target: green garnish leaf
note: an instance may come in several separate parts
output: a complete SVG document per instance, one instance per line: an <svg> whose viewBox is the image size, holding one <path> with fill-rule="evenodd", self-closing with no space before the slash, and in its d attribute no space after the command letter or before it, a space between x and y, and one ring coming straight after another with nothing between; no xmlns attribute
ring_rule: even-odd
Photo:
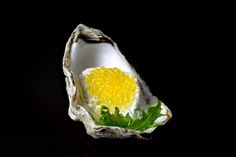
<svg viewBox="0 0 236 157"><path fill-rule="evenodd" d="M161 113L161 102L159 99L158 102L149 106L146 112L141 109L139 105L138 106L134 111L134 114L132 118L128 113L124 116L120 113L118 108L116 106L115 111L112 115L110 112L108 108L104 106L101 107L101 113L100 122L102 125L113 126L117 126L119 127L142 131L152 127L158 126L159 124L154 122L156 119L164 115L162 114Z"/></svg>

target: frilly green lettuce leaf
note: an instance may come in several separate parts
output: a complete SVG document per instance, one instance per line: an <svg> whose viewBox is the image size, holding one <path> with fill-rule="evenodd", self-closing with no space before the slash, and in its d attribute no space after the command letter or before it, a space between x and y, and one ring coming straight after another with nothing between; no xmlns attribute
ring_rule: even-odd
<svg viewBox="0 0 236 157"><path fill-rule="evenodd" d="M116 126L120 127L125 128L142 131L152 127L158 126L160 124L156 123L155 124L155 120L160 117L164 115L162 114L161 113L161 101L159 100L154 104L150 104L147 110L148 111L143 111L139 106L134 110L134 114L132 118L128 113L124 116L120 113L118 108L116 106L115 111L115 112L111 114L109 110L106 106L102 106L101 109L101 111L100 124L110 126Z"/></svg>

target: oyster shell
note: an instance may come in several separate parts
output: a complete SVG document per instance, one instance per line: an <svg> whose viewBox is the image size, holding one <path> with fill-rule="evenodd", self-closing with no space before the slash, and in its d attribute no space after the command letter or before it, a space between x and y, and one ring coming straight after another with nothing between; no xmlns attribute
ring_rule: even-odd
<svg viewBox="0 0 236 157"><path fill-rule="evenodd" d="M127 73L131 74L135 76L139 82L140 90L140 96L139 103L141 103L141 109L145 111L148 108L149 104L157 102L159 100L154 96L152 95L149 89L145 83L121 53L118 48L116 44L112 39L105 35L99 30L88 27L80 23L73 32L66 45L65 52L63 59L63 70L65 75L66 87L69 99L69 109L68 111L70 118L76 121L81 121L84 125L88 134L95 138L122 138L135 137L140 139L145 138L143 135L152 133L156 128L156 126L151 127L144 130L139 130L124 128L117 126L112 126L102 125L97 122L99 118L99 114L89 108L84 95L80 78L81 73L85 70L92 67L116 67ZM161 116L154 121L160 125L164 125L172 116L170 110L160 100L161 104Z"/></svg>

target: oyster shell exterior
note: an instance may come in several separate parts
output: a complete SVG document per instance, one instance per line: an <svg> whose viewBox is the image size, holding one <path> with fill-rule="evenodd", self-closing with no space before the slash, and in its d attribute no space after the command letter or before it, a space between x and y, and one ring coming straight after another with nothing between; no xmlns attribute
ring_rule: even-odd
<svg viewBox="0 0 236 157"><path fill-rule="evenodd" d="M128 62L119 50L116 44L112 39L105 35L99 30L88 27L80 23L73 32L70 37L66 45L65 52L63 59L63 71L65 75L66 87L69 99L69 106L68 113L71 119L83 122L84 125L88 134L95 138L124 138L133 137L141 139L145 138L143 135L152 133L157 127L153 127L143 131L135 130L113 126L99 125L96 121L98 115L89 110L85 101L82 90L80 81L79 76L85 69L93 67L99 67L103 66L110 67L117 67L126 72L135 75L139 81L141 85L142 98L141 101L144 104L149 104L156 101L158 99L152 95L149 89L141 78L134 69ZM163 102L161 105L161 113L164 115L155 120L161 125L164 125L172 116L171 112ZM148 107L144 105L142 107L144 110Z"/></svg>

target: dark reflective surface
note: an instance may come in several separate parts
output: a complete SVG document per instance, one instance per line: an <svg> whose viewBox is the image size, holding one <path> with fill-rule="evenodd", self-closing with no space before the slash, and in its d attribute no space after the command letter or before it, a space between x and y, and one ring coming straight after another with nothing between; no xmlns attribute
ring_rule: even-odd
<svg viewBox="0 0 236 157"><path fill-rule="evenodd" d="M186 18L181 19L174 15L157 16L153 14L148 18L141 18L136 19L131 16L127 16L128 22L121 20L122 15L118 16L113 20L105 16L96 17L92 16L84 16L78 17L75 11L69 18L60 14L35 15L34 19L26 15L19 15L22 20L22 24L12 25L8 24L11 30L7 36L8 41L6 46L12 50L5 54L9 60L9 65L5 63L4 67L10 67L4 72L6 81L1 83L4 85L4 102L2 106L1 123L1 143L0 151L2 156L17 156L21 155L30 156L63 156L68 157L87 156L107 156L116 155L123 156L127 154L139 156L140 155L150 156L155 153L157 156L177 154L186 154L185 149L192 148L188 143L193 139L195 135L191 133L192 129L190 120L186 117L192 109L187 106L191 104L190 97L195 97L191 92L187 92L195 82L188 81L195 69L186 70L186 66L194 63L193 55L197 53L192 48L192 55L188 54L191 43L188 39L188 32L184 21ZM73 30L79 23L83 23L89 26L100 29L118 43L119 48L149 86L153 94L158 96L171 110L173 114L173 118L164 126L157 129L152 140L147 141L132 139L119 140L105 139L97 140L87 135L83 125L79 122L75 122L70 119L67 112L68 108L68 101L62 69L62 61L65 45L69 37ZM11 82L5 88L6 82ZM157 22L152 21L156 19L161 21ZM188 60L183 58L187 56Z"/></svg>

